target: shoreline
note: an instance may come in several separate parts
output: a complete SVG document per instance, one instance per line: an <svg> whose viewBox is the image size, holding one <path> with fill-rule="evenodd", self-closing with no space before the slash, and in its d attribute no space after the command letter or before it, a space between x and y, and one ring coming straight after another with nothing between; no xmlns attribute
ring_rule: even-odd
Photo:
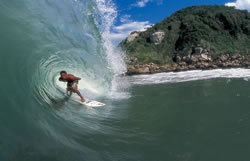
<svg viewBox="0 0 250 161"><path fill-rule="evenodd" d="M218 69L239 68L249 68L250 66L250 55L233 54L231 55L227 54L223 54L213 58L210 55L206 54L200 54L198 55L191 55L182 57L178 56L175 58L175 62L167 64L156 64L152 63L144 64L138 64L128 65L126 75L129 75L150 74L166 72L176 72L194 70L203 70Z"/></svg>

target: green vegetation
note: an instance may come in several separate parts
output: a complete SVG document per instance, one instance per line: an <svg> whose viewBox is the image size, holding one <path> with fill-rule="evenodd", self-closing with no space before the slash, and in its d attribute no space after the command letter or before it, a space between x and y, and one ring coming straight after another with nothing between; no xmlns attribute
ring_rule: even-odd
<svg viewBox="0 0 250 161"><path fill-rule="evenodd" d="M143 64L151 62L158 64L171 63L173 62L173 57L190 55L191 54L195 54L194 49L196 47L201 47L208 50L210 55L214 56L221 54L232 54L236 53L245 54L250 54L250 13L246 11L238 10L231 7L221 6L194 6L180 10L164 20L143 32L140 32L138 36L132 41L123 40L120 45L130 58L136 58L136 61L129 64ZM165 34L164 39L158 44L153 43L151 39L152 34L158 31L163 31Z"/></svg>

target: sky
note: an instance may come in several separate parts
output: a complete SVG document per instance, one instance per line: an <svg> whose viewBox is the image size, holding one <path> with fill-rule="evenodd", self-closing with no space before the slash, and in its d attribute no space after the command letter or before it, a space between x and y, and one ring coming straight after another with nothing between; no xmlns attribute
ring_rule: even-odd
<svg viewBox="0 0 250 161"><path fill-rule="evenodd" d="M233 6L238 9L246 10L250 11L250 0L113 0L117 10L117 17L114 25L112 29L111 38L114 43L117 44L122 40L126 38L132 31L142 31L154 24L161 21L180 9L192 6L201 5L220 5Z"/></svg>

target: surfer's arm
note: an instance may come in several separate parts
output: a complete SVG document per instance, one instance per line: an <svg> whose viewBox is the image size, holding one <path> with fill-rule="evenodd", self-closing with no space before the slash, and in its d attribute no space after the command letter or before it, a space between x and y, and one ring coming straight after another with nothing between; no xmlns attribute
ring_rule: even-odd
<svg viewBox="0 0 250 161"><path fill-rule="evenodd" d="M59 80L59 81L66 82L67 82L67 81L60 77Z"/></svg>
<svg viewBox="0 0 250 161"><path fill-rule="evenodd" d="M78 77L74 77L73 80L74 81L78 81L82 79Z"/></svg>
<svg viewBox="0 0 250 161"><path fill-rule="evenodd" d="M81 80L81 78L79 77L73 76L74 78L74 80Z"/></svg>
<svg viewBox="0 0 250 161"><path fill-rule="evenodd" d="M80 80L82 79L73 75L69 74L70 79L74 80L72 81Z"/></svg>

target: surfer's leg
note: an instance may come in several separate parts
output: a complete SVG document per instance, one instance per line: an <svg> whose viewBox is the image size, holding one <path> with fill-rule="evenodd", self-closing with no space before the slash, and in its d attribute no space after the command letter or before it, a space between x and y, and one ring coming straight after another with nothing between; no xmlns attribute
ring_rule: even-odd
<svg viewBox="0 0 250 161"><path fill-rule="evenodd" d="M66 93L68 94L66 95L70 97L72 95L72 91L70 87L67 87Z"/></svg>
<svg viewBox="0 0 250 161"><path fill-rule="evenodd" d="M70 89L72 90L70 91L74 91L73 92L78 94L81 99L82 102L85 102L85 100L83 96L81 94L78 89L78 81L75 81L72 85Z"/></svg>
<svg viewBox="0 0 250 161"><path fill-rule="evenodd" d="M74 82L71 88L73 92L77 93L80 97L82 102L85 102L85 100L81 94L78 89L78 82Z"/></svg>
<svg viewBox="0 0 250 161"><path fill-rule="evenodd" d="M72 91L76 93L80 96L82 102L85 102L85 100L79 91L79 90L73 87L72 86Z"/></svg>

